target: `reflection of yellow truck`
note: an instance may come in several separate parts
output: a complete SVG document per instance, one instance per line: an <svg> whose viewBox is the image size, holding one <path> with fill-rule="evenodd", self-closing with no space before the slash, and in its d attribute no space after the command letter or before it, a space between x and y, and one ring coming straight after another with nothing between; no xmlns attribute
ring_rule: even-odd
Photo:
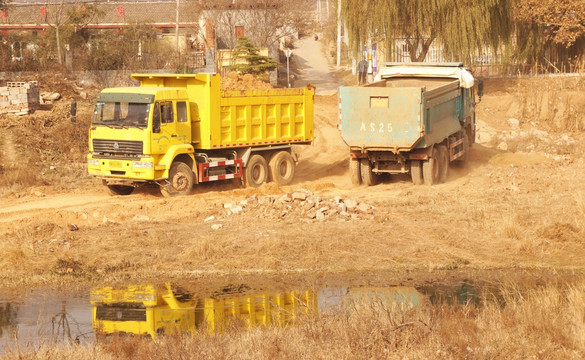
<svg viewBox="0 0 585 360"><path fill-rule="evenodd" d="M131 78L140 81L140 87L116 88L104 89L98 96L89 136L88 172L101 179L113 194L128 195L139 185L150 182L158 183L164 195L188 194L195 183L228 179L243 179L246 185L256 187L271 179L280 184L289 184L292 180L297 157L292 148L292 144L310 144L313 139L313 115L314 93L312 88L238 91L220 91L220 76L209 74L134 74Z"/></svg>
<svg viewBox="0 0 585 360"><path fill-rule="evenodd" d="M284 325L292 323L300 317L317 314L317 298L315 292L307 291L253 295L238 294L220 295L209 298L189 298L185 299L175 295L168 284L164 290L157 290L153 285L140 285L117 289L106 287L92 290L90 297L93 308L92 322L96 332L104 334L123 333L156 336L160 334L191 332L198 328L204 327L211 333L219 332L232 321L237 321L249 327L275 325Z"/></svg>

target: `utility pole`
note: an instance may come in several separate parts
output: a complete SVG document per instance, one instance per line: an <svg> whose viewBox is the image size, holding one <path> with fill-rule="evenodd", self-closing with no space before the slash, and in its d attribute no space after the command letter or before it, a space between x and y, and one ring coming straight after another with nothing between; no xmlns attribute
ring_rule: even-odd
<svg viewBox="0 0 585 360"><path fill-rule="evenodd" d="M289 59L292 54L292 50L288 49L285 49L284 52L286 56L287 60L287 87L290 88L290 76L289 63Z"/></svg>
<svg viewBox="0 0 585 360"><path fill-rule="evenodd" d="M176 45L176 49L177 59L179 56L179 7L180 1L178 0L176 0L176 23L175 27Z"/></svg>
<svg viewBox="0 0 585 360"><path fill-rule="evenodd" d="M337 7L337 40L336 65L339 69L340 66L341 48L341 0L338 0Z"/></svg>

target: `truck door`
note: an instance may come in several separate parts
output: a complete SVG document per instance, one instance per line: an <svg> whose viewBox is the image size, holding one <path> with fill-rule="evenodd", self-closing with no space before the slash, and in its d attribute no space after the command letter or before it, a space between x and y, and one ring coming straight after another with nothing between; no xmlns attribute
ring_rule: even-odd
<svg viewBox="0 0 585 360"><path fill-rule="evenodd" d="M178 138L179 143L187 144L191 142L191 128L189 119L188 115L189 113L188 109L188 105L186 101L176 101L176 127Z"/></svg>
<svg viewBox="0 0 585 360"><path fill-rule="evenodd" d="M153 153L163 154L168 150L170 146L178 143L178 137L172 101L161 101L155 103L153 113L153 122L152 147Z"/></svg>

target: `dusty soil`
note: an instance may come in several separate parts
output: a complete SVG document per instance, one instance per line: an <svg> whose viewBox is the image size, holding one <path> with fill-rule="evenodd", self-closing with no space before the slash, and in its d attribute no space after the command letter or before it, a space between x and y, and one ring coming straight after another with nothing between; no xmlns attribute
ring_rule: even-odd
<svg viewBox="0 0 585 360"><path fill-rule="evenodd" d="M143 188L128 197L110 196L98 181L86 176L84 164L90 109L89 101L80 103L79 123L71 124L68 119L67 100L78 97L75 91L52 107L24 117L0 118L0 274L0 284L10 287L46 284L73 286L168 280L193 286L202 294L236 284L251 288L290 288L295 286L419 284L455 278L476 278L501 281L514 276L543 276L552 272L581 276L585 267L585 164L583 157L585 121L582 78L550 79L486 80L486 94L478 107L478 138L466 168L451 167L447 183L430 187L413 185L407 176L386 177L383 183L374 187L351 186L348 173L348 152L337 129L337 100L335 96L316 96L314 145L297 148L300 158L293 185L279 188L269 183L258 189L237 189L225 182L200 186L189 197L163 198L155 188ZM365 206L342 213L339 204L353 202ZM291 197L301 189L316 205ZM323 217L315 213L324 206Z"/></svg>

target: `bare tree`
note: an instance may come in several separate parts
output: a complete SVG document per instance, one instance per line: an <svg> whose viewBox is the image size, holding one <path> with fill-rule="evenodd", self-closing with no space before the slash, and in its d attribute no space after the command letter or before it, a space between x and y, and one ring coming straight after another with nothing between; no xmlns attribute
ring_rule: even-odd
<svg viewBox="0 0 585 360"><path fill-rule="evenodd" d="M63 60L61 40L61 32L64 27L71 27L75 31L84 27L97 17L103 16L103 13L95 5L79 3L77 4L65 4L64 0L60 0L58 4L47 3L45 7L45 21L55 32L55 38L56 42L58 63L62 65Z"/></svg>

